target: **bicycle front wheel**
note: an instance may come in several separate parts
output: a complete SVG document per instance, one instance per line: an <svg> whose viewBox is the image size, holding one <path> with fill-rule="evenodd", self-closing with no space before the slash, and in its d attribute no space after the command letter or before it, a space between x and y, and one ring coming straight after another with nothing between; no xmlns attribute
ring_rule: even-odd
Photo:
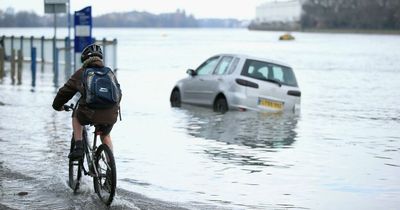
<svg viewBox="0 0 400 210"><path fill-rule="evenodd" d="M95 160L95 164L98 176L93 178L94 185L95 191L103 202L107 205L111 204L115 194L116 186L116 169L114 157L112 152L107 145L103 144L99 146L96 152Z"/></svg>
<svg viewBox="0 0 400 210"><path fill-rule="evenodd" d="M75 160L69 159L69 183L68 183L71 189L73 189L74 193L76 193L79 188L81 176L82 176L82 159L80 160ZM75 142L73 138L72 137L71 142L70 152L72 152L75 146Z"/></svg>

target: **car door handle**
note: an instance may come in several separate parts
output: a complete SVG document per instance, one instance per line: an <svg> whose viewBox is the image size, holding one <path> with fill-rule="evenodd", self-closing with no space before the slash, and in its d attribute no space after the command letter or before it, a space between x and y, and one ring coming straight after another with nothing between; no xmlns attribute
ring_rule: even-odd
<svg viewBox="0 0 400 210"><path fill-rule="evenodd" d="M199 77L199 81L206 81L204 79L200 78Z"/></svg>
<svg viewBox="0 0 400 210"><path fill-rule="evenodd" d="M216 79L221 82L224 80L221 78Z"/></svg>

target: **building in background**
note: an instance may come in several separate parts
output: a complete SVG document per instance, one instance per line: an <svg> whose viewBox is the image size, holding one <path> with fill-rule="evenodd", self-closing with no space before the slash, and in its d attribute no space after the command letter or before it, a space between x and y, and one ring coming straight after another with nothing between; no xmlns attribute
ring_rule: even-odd
<svg viewBox="0 0 400 210"><path fill-rule="evenodd" d="M303 11L302 6L305 0L274 0L263 3L256 8L256 17L249 26L249 29L258 30L296 30L300 29L300 24L301 16Z"/></svg>

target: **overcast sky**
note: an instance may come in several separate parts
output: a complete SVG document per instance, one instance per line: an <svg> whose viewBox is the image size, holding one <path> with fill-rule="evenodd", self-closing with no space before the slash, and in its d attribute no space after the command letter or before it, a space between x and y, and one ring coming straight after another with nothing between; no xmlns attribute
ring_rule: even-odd
<svg viewBox="0 0 400 210"><path fill-rule="evenodd" d="M208 17L220 18L254 19L255 14L255 7L266 1L267 0L71 0L71 12L78 10L87 6L92 6L92 12L94 16L101 14L112 12L120 12L136 10L139 11L147 11L153 13L175 12L177 8L184 9L187 14L192 14L197 18L210 18ZM1 9L4 10L9 7L13 7L17 11L24 10L36 12L38 14L44 14L44 0L0 0Z"/></svg>

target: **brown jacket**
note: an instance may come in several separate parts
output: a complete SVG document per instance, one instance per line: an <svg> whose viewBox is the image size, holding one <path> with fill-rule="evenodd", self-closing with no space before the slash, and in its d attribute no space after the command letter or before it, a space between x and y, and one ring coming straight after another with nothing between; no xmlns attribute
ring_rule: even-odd
<svg viewBox="0 0 400 210"><path fill-rule="evenodd" d="M74 73L64 85L64 86L59 89L57 94L54 100L52 105L55 110L60 111L62 110L62 106L66 103L78 92L83 96L84 90L82 82L82 78L83 74L85 68L92 67L105 67L101 59L97 57L91 57L85 61L81 68ZM109 109L96 109L96 110L88 108L84 99L79 100L79 104L78 108L74 114L78 119L82 125L93 124L98 124L113 125L117 120L118 116L119 104Z"/></svg>

